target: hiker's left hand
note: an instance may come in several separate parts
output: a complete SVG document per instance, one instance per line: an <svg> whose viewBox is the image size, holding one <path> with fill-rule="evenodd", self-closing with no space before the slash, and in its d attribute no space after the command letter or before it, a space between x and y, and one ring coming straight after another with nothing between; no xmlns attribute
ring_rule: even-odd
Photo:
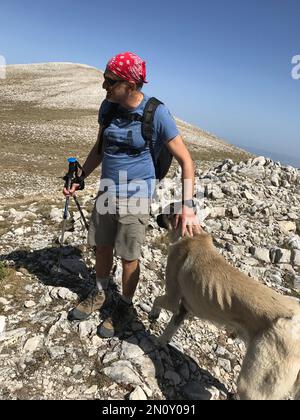
<svg viewBox="0 0 300 420"><path fill-rule="evenodd" d="M73 183L70 190L68 192L67 187L66 189L64 186L63 193L66 197L69 196L73 197L75 195L76 197L76 191L79 189L80 185L75 183Z"/></svg>

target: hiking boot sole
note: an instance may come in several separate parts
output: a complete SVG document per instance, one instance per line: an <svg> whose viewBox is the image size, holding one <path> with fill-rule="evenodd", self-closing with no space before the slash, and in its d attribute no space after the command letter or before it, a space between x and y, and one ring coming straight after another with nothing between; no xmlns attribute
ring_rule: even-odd
<svg viewBox="0 0 300 420"><path fill-rule="evenodd" d="M114 329L108 328L106 328L102 323L97 329L97 333L100 337L105 338L110 338L114 337L115 333Z"/></svg>
<svg viewBox="0 0 300 420"><path fill-rule="evenodd" d="M91 312L90 314L87 314L78 310L75 308L68 312L67 319L72 322L73 321L81 321L86 320L91 316Z"/></svg>

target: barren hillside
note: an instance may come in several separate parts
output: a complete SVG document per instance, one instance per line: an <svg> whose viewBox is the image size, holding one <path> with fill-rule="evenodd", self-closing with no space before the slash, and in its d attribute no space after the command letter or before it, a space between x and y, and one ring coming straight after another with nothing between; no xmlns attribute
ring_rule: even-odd
<svg viewBox="0 0 300 420"><path fill-rule="evenodd" d="M0 197L20 197L24 194L29 195L54 191L61 189L61 180L57 178L66 171L66 158L74 154L82 162L96 139L98 127L97 120L97 111L106 94L102 88L103 74L100 70L85 65L70 63L42 63L38 64L8 66L6 80L0 80L0 136L1 148L0 163L3 173L0 189ZM229 144L202 130L177 119L178 126L194 157L198 162L221 160L227 157L237 161L250 157L248 153ZM91 178L91 182L96 182L98 173Z"/></svg>

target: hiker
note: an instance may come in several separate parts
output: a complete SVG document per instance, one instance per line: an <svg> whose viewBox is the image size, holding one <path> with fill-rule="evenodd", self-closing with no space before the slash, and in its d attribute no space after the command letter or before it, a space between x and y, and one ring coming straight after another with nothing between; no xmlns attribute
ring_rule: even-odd
<svg viewBox="0 0 300 420"><path fill-rule="evenodd" d="M81 188L81 182L85 179L102 163L102 169L99 194L92 214L88 237L89 245L96 246L96 278L97 288L90 293L87 298L69 312L68 320L83 320L88 318L92 312L100 309L104 304L113 262L113 252L122 259L122 294L111 314L98 328L98 335L108 338L115 336L115 324L121 330L130 324L134 313L132 301L139 279L140 272L139 261L142 245L145 239L146 227L148 223L150 208L150 201L154 191L155 179L164 175L159 173L155 161L158 155L162 156L162 163L167 158L169 164L168 156L174 156L182 168L182 191L183 203L181 213L177 217L176 223L182 223L182 235L200 231L200 224L193 207L194 167L191 157L180 135L175 122L166 106L154 98L151 102L149 97L142 92L143 83L147 83L145 62L135 54L128 52L116 55L108 62L104 75L103 88L108 92L100 107L98 121L100 126L97 140L82 167L82 174L78 183L73 185L70 191L64 190L65 195L74 194L76 190ZM115 207L115 212L100 213L100 202L107 193ZM142 209L139 214L131 213L129 198L135 193L139 198ZM146 108L150 119L150 130L145 121ZM120 181L120 173L126 174L127 182ZM107 186L107 180L114 181ZM190 180L185 186L184 180Z"/></svg>

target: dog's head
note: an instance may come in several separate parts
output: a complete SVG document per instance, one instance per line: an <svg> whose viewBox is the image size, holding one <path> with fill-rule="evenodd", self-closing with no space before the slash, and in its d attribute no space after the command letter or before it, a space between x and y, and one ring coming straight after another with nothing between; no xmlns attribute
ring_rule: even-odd
<svg viewBox="0 0 300 420"><path fill-rule="evenodd" d="M168 231L168 235L171 243L173 243L182 238L181 234L182 228L181 222L180 220L175 230L175 221L176 215L181 214L182 206L181 202L173 202L163 209L162 213L158 215L156 219L158 226ZM198 227L197 230L193 230L193 234L201 234L201 235L205 234L205 229L204 231L201 225L201 229L200 232ZM186 234L189 236L189 233Z"/></svg>
<svg viewBox="0 0 300 420"><path fill-rule="evenodd" d="M158 215L156 219L158 226L169 231L170 231L174 230L175 212L175 203L172 203L164 209L162 213Z"/></svg>
<svg viewBox="0 0 300 420"><path fill-rule="evenodd" d="M169 245L178 241L181 237L179 226L175 229L174 225L175 223L175 215L173 214L159 214L156 219L158 226L166 230L167 230L167 236ZM180 226L181 228L181 224L179 224Z"/></svg>
<svg viewBox="0 0 300 420"><path fill-rule="evenodd" d="M169 206L164 209L163 213L159 214L156 218L156 223L157 221L158 226L169 231L173 230L173 228L175 220L175 204L171 203Z"/></svg>

